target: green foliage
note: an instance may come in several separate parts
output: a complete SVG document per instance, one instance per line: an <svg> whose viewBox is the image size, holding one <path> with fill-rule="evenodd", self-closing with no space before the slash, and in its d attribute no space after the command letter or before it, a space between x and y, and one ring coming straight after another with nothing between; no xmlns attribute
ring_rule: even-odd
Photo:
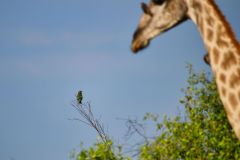
<svg viewBox="0 0 240 160"><path fill-rule="evenodd" d="M153 141L147 141L146 144L139 145L139 155L138 159L143 160L199 160L225 160L240 159L240 143L235 136L229 124L222 104L219 97L214 79L209 80L208 76L204 72L198 73L194 73L191 65L188 66L189 74L188 83L187 87L183 90L184 98L180 100L181 105L183 105L184 112L184 116L179 115L174 118L169 118L165 115L163 122L158 122L159 115L147 113L143 119L144 121L149 120L155 122L157 131L160 133ZM111 141L104 143L98 143L87 150L82 150L76 158L78 160L119 160L127 159L122 156L121 149L116 153L116 147L114 147Z"/></svg>
<svg viewBox="0 0 240 160"><path fill-rule="evenodd" d="M157 123L157 129L161 131L160 135L150 144L142 145L139 159L148 160L178 160L182 159L189 160L196 159L221 160L240 159L240 143L236 138L229 124L217 91L216 85L213 78L210 82L204 72L198 74L194 73L191 66L189 66L189 71L188 86L183 90L185 97L179 102L184 106L185 112L185 117L178 116L172 119L165 117L163 123Z"/></svg>
<svg viewBox="0 0 240 160"><path fill-rule="evenodd" d="M115 147L114 149L112 142L110 141L106 142L104 142L95 144L93 147L91 147L87 150L84 149L77 155L76 160L122 160L127 159L129 158L124 158L121 153L121 146L117 147L117 152Z"/></svg>

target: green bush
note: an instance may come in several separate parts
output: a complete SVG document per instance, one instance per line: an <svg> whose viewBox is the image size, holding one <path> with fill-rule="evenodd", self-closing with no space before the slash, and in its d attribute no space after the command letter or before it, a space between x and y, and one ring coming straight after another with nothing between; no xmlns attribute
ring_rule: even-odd
<svg viewBox="0 0 240 160"><path fill-rule="evenodd" d="M76 160L124 160L129 158L124 158L121 153L121 148L120 146L116 148L113 147L113 143L110 141L107 142L97 143L92 147L86 150L84 149L77 155Z"/></svg>
<svg viewBox="0 0 240 160"><path fill-rule="evenodd" d="M184 106L185 112L184 117L178 116L172 119L165 117L163 123L159 123L161 134L150 144L142 145L139 159L148 160L160 159L161 160L189 160L193 159L206 160L225 160L240 159L240 143L236 138L229 124L222 104L219 97L214 79L210 80L207 77L206 73L202 72L197 74L193 72L192 67L189 65L189 75L187 88L183 90L185 97L179 102Z"/></svg>
<svg viewBox="0 0 240 160"><path fill-rule="evenodd" d="M188 68L189 72L188 83L187 87L183 91L185 97L179 101L184 107L184 116L179 115L173 118L168 118L166 115L162 123L158 122L158 116L149 113L144 117L144 121L149 120L154 121L156 125L156 129L159 133L155 139L139 146L139 152L138 159L143 160L219 160L236 160L240 159L240 143L235 136L229 124L222 104L219 97L214 79L210 80L205 72L198 73L194 73L190 64ZM116 152L116 148L110 140L107 143L103 142L95 145L86 150L84 149L79 153L76 159L79 160L116 160L131 159L129 158L124 158L121 153L121 149Z"/></svg>

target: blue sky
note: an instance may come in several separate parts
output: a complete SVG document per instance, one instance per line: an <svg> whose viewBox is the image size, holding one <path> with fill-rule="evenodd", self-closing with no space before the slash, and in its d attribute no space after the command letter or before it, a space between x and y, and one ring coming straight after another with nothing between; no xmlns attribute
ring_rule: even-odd
<svg viewBox="0 0 240 160"><path fill-rule="evenodd" d="M103 0L99 1L69 0L43 0L39 1L31 0L1 0L0 5L0 124L0 159L5 160L11 159L20 160L48 160L53 159L66 160L71 150L78 147L81 141L87 146L94 143L97 135L92 129L79 122L67 120L79 117L78 113L70 106L77 91L83 89L85 101L90 101L95 115L101 119L110 134L116 141L121 142L126 129L123 122L116 118L141 117L147 112L171 115L178 113L179 99L182 95L180 90L186 85L185 81L187 77L186 62L192 63L197 70L205 70L210 71L208 66L202 60L205 50L199 35L193 23L189 21L159 37L152 42L150 47L137 55L133 55L130 50L131 39L141 13L139 6L140 1L119 1ZM216 0L231 24L238 38L240 37L240 29L239 12L240 0L227 1L223 0Z"/></svg>

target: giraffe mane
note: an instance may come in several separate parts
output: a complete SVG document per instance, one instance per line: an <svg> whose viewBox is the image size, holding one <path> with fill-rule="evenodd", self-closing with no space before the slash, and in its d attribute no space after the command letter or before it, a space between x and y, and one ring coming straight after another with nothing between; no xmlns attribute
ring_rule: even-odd
<svg viewBox="0 0 240 160"><path fill-rule="evenodd" d="M217 14L216 16L218 16L221 20L226 28L226 34L228 34L231 38L232 36L232 42L234 46L238 49L238 53L240 54L240 44L237 39L236 36L231 27L225 16L224 16L215 2L215 0L209 0L209 4L210 2L211 4L214 8L214 10L215 10Z"/></svg>

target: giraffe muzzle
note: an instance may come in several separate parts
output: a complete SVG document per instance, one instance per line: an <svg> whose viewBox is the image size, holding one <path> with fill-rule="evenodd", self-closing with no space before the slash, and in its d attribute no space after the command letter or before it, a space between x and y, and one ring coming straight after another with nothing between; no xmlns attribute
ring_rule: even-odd
<svg viewBox="0 0 240 160"><path fill-rule="evenodd" d="M145 48L149 45L149 40L139 41L140 40L136 40L132 42L132 44L131 48L132 52L136 54L136 53Z"/></svg>

